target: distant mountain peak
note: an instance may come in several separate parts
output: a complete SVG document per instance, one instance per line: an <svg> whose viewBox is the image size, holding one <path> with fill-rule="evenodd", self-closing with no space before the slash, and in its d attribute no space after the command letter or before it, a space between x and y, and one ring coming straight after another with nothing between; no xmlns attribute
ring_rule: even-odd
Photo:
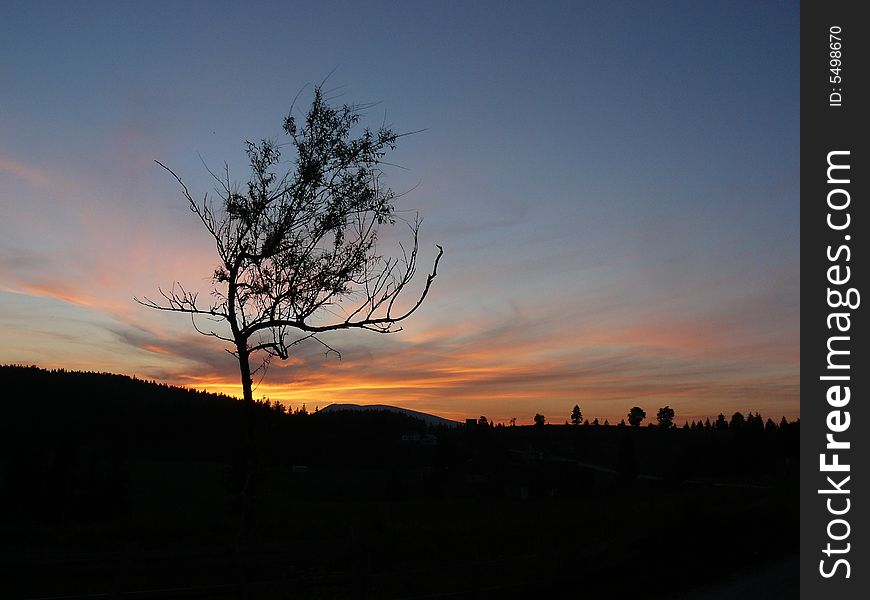
<svg viewBox="0 0 870 600"><path fill-rule="evenodd" d="M390 405L361 405L349 403L335 403L327 406L320 410L320 412L363 411L387 411L406 415L418 419L431 426L440 426L455 427L460 425L459 422L444 418L436 415Z"/></svg>

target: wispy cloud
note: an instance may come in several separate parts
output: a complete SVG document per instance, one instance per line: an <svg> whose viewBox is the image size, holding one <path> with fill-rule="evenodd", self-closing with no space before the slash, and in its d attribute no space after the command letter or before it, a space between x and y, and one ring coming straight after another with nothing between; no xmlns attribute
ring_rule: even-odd
<svg viewBox="0 0 870 600"><path fill-rule="evenodd" d="M730 292L724 281L712 297L709 282L659 294L651 306L644 306L645 297L612 297L608 283L586 290L547 269L555 257L518 254L517 258L486 270L490 279L475 274L476 262L460 265L457 259L436 283L431 300L401 334L385 337L367 333L350 333L323 338L342 352L342 360L325 356L317 343L301 344L289 362L275 361L256 392L294 404L325 405L331 402L395 403L456 418L485 414L497 420L528 420L538 411L557 419L578 401L586 414L617 421L631 404L669 404L685 415L713 415L751 402L752 409L795 416L798 404L796 339L772 335L778 331L792 331L785 322L756 334L759 308L784 300L794 289L794 280L774 281L756 294ZM178 279L206 289L212 263L207 246L196 252L198 240L169 240L166 248L123 222L118 214L93 212L79 253L47 257L32 251L9 252L0 262L4 290L35 297L50 298L103 315L99 325L127 355L124 364L132 372L164 381L239 394L237 365L220 341L197 335L184 316L155 314L132 302L132 294L153 291L159 283ZM613 264L599 263L585 278L595 280L597 270L618 269L619 259ZM476 295L489 286L494 290L486 296Z"/></svg>
<svg viewBox="0 0 870 600"><path fill-rule="evenodd" d="M27 165L12 159L0 156L0 171L10 174L24 181L30 185L41 188L52 189L61 184L57 176L32 166Z"/></svg>
<svg viewBox="0 0 870 600"><path fill-rule="evenodd" d="M481 413L504 422L514 416L528 421L537 410L557 417L579 401L587 414L618 421L630 405L649 403L675 406L681 415L714 415L738 404L751 402L751 409L794 415L792 404L797 396L796 363L787 361L759 366L736 350L711 357L698 352L698 344L681 337L655 336L644 330L622 330L610 341L602 332L588 333L569 326L554 316L533 320L516 315L480 323L388 337L362 333L328 337L329 343L342 351L342 359L326 355L317 343L301 344L288 362L275 361L257 392L296 405L303 403L323 406L332 402L393 403L458 418ZM191 335L166 335L142 328L121 327L112 331L124 344L178 361L178 369L160 369L160 377L176 383L239 394L237 364L214 339Z"/></svg>

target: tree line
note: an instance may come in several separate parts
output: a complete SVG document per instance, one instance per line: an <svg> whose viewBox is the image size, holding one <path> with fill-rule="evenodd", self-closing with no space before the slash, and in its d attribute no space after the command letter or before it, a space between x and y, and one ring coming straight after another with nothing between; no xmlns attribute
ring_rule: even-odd
<svg viewBox="0 0 870 600"><path fill-rule="evenodd" d="M771 418L764 419L759 412L750 412L745 417L741 412L737 411L728 418L721 412L712 423L708 417L703 421L699 420L685 421L681 428L685 430L730 430L735 431L744 429L758 431L762 430L771 431L786 427L793 423L799 423L799 419L791 423L783 416L778 423ZM658 409L655 423L649 422L646 426L661 429L674 429L678 428L675 422L676 411L668 405ZM602 424L597 417L591 422L584 418L579 405L575 404L565 425L580 426L612 426L606 418ZM639 427L647 417L646 411L638 406L633 406L626 415L616 426L621 427ZM543 426L547 424L546 416L537 412L532 419L535 426ZM477 420L477 424L483 426L495 426L494 422L489 421L486 416L482 415ZM516 418L510 418L510 426L516 426Z"/></svg>

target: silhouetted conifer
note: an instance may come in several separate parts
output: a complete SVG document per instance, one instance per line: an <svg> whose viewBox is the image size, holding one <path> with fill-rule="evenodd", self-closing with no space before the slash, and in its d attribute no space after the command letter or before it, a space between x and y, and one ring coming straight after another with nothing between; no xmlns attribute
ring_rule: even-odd
<svg viewBox="0 0 870 600"><path fill-rule="evenodd" d="M582 420L582 413L579 407L579 405L575 405L572 410L570 417L571 423L576 426L580 424Z"/></svg>

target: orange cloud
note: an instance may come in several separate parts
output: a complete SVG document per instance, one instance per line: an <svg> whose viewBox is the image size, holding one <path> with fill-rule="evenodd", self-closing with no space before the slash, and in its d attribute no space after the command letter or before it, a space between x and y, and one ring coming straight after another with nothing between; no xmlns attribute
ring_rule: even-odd
<svg viewBox="0 0 870 600"><path fill-rule="evenodd" d="M54 298L72 304L87 307L96 307L100 306L96 299L80 293L61 282L56 282L52 284L40 283L28 283L24 282L17 288L3 288L7 291L29 295L33 296Z"/></svg>
<svg viewBox="0 0 870 600"><path fill-rule="evenodd" d="M511 344L505 339L500 344L482 347L469 339L453 344L440 337L418 345L410 342L383 344L374 340L367 351L358 338L351 339L343 360L327 359L309 349L290 364L275 362L255 393L293 405L324 406L332 402L389 403L457 418L486 414L499 422L515 417L521 422L530 422L534 412L541 411L557 421L566 416L575 402L579 402L587 415L617 422L632 404L646 405L648 413L667 403L678 410L678 419L736 410L739 401L743 411L758 410L773 416L796 416L793 405L798 393L795 365L768 366L748 372L747 365L738 361L682 355L672 349L652 346L580 346L574 351L541 357L551 338L525 339L518 335ZM207 373L178 373L175 382L229 394L239 395L238 375L232 362L223 371ZM485 330L478 341L486 344Z"/></svg>
<svg viewBox="0 0 870 600"><path fill-rule="evenodd" d="M459 419L484 414L497 421L529 422L536 411L559 423L578 402L587 416L618 422L632 404L644 405L649 415L665 403L677 409L677 418L710 416L739 409L792 417L798 415L798 347L790 341L752 333L740 321L753 305L731 297L727 311L719 306L679 311L681 297L657 298L657 309L646 309L633 299L619 298L616 309L590 291L583 311L572 308L581 300L535 296L534 301L503 297L487 298L470 307L462 291L483 276L462 268L439 277L436 292L403 333L389 337L353 333L328 339L343 354L343 360L325 359L319 346L301 346L290 361L274 363L255 393L296 405L324 406L332 402L391 403ZM160 223L137 220L128 208L105 200L76 213L76 247L56 254L49 265L0 263L4 290L54 299L98 313L113 325L107 326L130 372L178 384L239 395L237 365L219 341L194 334L186 317L151 312L131 302L133 294L154 295L157 287L177 280L202 288L207 298L208 277L214 262L210 241L191 219L189 235L173 235ZM58 191L64 183L56 176L0 157L0 168L32 185ZM516 264L487 271L485 284L500 288ZM546 270L550 257L531 257L520 272ZM94 363L85 367L103 371L105 364Z"/></svg>

